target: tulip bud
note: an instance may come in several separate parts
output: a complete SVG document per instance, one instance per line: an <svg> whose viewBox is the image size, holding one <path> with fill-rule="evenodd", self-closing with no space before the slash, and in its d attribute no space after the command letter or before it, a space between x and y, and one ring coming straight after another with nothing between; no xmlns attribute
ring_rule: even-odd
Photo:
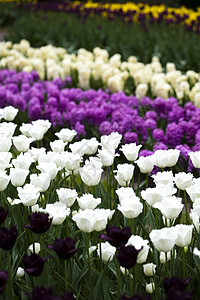
<svg viewBox="0 0 200 300"><path fill-rule="evenodd" d="M148 264L143 265L143 270L145 275L148 276L153 276L156 272L155 268L156 270L156 265L152 263L148 263Z"/></svg>

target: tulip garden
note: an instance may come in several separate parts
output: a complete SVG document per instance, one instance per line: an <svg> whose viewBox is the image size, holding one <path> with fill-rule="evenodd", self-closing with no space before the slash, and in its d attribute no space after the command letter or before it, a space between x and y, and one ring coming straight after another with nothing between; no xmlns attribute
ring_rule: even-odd
<svg viewBox="0 0 200 300"><path fill-rule="evenodd" d="M106 35L109 30L106 24L117 22L122 30L143 30L143 35L156 36L155 32L168 28L174 32L188 29L185 38L190 36L193 42L199 37L200 9L174 8L163 5L104 3L70 1L61 3L29 1L22 3L1 3L0 26L8 26L5 20L11 21L7 36L0 44L0 298L7 300L86 300L200 300L200 294L200 137L200 84L199 65L191 55L189 47L196 47L192 42L185 52L185 60L178 56L178 45L167 62L160 43L160 55L152 50L150 61L144 45L139 55L131 49L132 41L119 51L116 41ZM59 43L59 27L55 27L54 36L49 26L49 42L45 43L48 20L58 17L63 21L65 15L67 30L71 21L71 36ZM98 20L105 31L100 44L94 29L94 40L90 40L92 34L85 36L84 44L73 21L77 17L77 27L91 28L91 22ZM33 24L31 20L23 30L25 23L37 16L40 27L32 32ZM186 68L194 64L196 69Z"/></svg>

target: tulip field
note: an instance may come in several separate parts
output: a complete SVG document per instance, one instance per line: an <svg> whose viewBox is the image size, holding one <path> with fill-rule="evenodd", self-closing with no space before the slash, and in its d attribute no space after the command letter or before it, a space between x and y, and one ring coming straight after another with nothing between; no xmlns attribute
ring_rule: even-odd
<svg viewBox="0 0 200 300"><path fill-rule="evenodd" d="M97 3L93 1L44 2L34 1L12 2L0 1L0 26L8 33L0 43L0 298L4 300L156 300L200 300L200 294L200 119L200 70L190 54L190 46L195 49L195 44L186 47L184 60L175 45L171 56L166 56L161 44L156 44L149 60L148 48L136 53L131 46L134 40L117 51L117 42L108 35L107 23L118 22L121 30L128 30L127 35L139 26L143 33L141 39L149 34L151 40L162 27L163 32L171 28L174 33L184 29L194 43L199 34L200 7L193 10L185 7L174 7L141 3ZM72 19L77 18L77 28L73 23L68 41L59 39L58 22L53 35L44 34L49 20L59 16L67 30ZM93 39L88 32L83 43L78 27L91 28L87 23L94 19L101 22L103 47L95 34ZM36 30L27 16L36 18L44 24ZM194 69L187 67L194 65Z"/></svg>

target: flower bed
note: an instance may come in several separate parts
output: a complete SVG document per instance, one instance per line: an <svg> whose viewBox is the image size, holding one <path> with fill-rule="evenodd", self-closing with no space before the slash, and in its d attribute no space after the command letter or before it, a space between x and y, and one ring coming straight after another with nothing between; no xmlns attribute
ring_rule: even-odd
<svg viewBox="0 0 200 300"><path fill-rule="evenodd" d="M0 107L5 107L11 105L21 110L16 120L19 125L25 122L36 120L42 118L50 121L53 126L51 131L48 134L48 140L53 139L53 132L64 126L76 130L79 138L85 137L90 138L95 135L97 137L117 131L123 136L122 141L124 144L136 142L138 144L143 144L144 151L143 155L147 155L149 151L164 150L170 148L175 148L181 150L181 153L186 161L182 167L184 171L188 168L187 159L187 155L191 150L196 151L200 149L200 141L199 137L200 127L199 119L200 109L196 107L190 102L186 103L183 107L179 105L177 99L171 97L166 100L162 98L157 98L153 100L147 97L143 97L140 101L133 95L128 96L123 92L114 93L112 94L108 91L90 89L85 91L77 88L67 88L71 82L68 76L66 80L56 79L52 81L41 81L35 71L29 73L4 70L0 70ZM192 170L190 164L188 170Z"/></svg>
<svg viewBox="0 0 200 300"><path fill-rule="evenodd" d="M146 22L150 21L150 23L160 23L164 21L167 25L172 24L185 26L185 30L193 30L199 33L200 19L200 14L199 7L196 12L196 10L189 9L183 6L179 7L181 8L168 7L164 4L160 5L156 5L141 3L134 3L130 2L124 3L115 3L111 4L107 3L98 3L90 1L86 3L77 1L71 3L62 4L62 2L47 2L43 3L41 2L22 5L20 7L27 9L33 9L36 11L52 11L63 12L77 15L80 17L86 18L91 15L100 15L105 18L109 18L111 20L120 18L124 22L130 23L135 22L141 24L147 31Z"/></svg>
<svg viewBox="0 0 200 300"><path fill-rule="evenodd" d="M1 110L2 117L0 128L1 145L0 176L1 205L0 210L1 287L0 291L2 299L13 299L17 296L23 298L27 292L29 299L37 299L45 296L60 299L108 299L127 299L134 294L149 299L146 295L152 293L152 299L169 299L173 294L190 299L199 298L199 245L199 180L191 173L182 172L177 173L175 168L180 158L180 151L176 149L160 150L147 157L141 157L141 145L132 144L121 146L122 136L116 132L101 136L99 140L93 137L74 142L76 131L64 128L55 134L54 141L49 144L44 143L44 138L51 126L49 121L39 120L24 124L18 128L13 121L18 111L8 106ZM190 159L195 167L199 168L199 152L190 152ZM125 163L116 163L119 155L125 155ZM159 170L156 175L149 175L155 165ZM15 131L20 133L15 136Z"/></svg>
<svg viewBox="0 0 200 300"><path fill-rule="evenodd" d="M135 93L139 99L143 96L158 97L162 97L166 99L171 96L177 97L182 104L188 101L194 102L196 106L200 106L200 95L199 74L191 70L187 71L185 75L180 71L176 69L174 64L170 63L166 64L166 72L163 72L163 68L158 57L153 57L151 63L146 65L137 61L136 57L132 56L126 61L122 62L120 54L116 54L109 58L108 51L97 47L91 52L81 49L79 50L77 55L73 54L68 54L64 48L54 47L50 45L35 49L31 47L28 41L23 40L18 44L13 44L10 42L4 42L0 43L0 53L1 57L0 64L0 68L4 68L28 71L36 70L41 79L50 79L59 77L63 79L67 76L72 76L74 86L85 89L94 88L109 88L111 92L124 91L128 94Z"/></svg>

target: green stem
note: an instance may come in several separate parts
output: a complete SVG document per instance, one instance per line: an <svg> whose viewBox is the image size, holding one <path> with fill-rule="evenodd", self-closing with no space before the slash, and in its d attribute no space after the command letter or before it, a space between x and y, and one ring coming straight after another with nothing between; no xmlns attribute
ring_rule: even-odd
<svg viewBox="0 0 200 300"><path fill-rule="evenodd" d="M165 252L165 265L166 277L168 277L168 265L167 252Z"/></svg>
<svg viewBox="0 0 200 300"><path fill-rule="evenodd" d="M8 297L9 295L8 299L11 300L13 299L12 281L12 258L11 254L12 256L12 251L7 251L8 259L8 287L7 285L8 293Z"/></svg>
<svg viewBox="0 0 200 300"><path fill-rule="evenodd" d="M137 293L137 283L138 285L137 280L138 280L137 277L137 263L134 267L134 293Z"/></svg>
<svg viewBox="0 0 200 300"><path fill-rule="evenodd" d="M146 188L148 188L148 172L146 175Z"/></svg>
<svg viewBox="0 0 200 300"><path fill-rule="evenodd" d="M108 182L109 174L108 167L106 167L106 200L107 204L106 202L106 208L109 208L108 200L108 196L109 192L108 194L109 184L109 180Z"/></svg>
<svg viewBox="0 0 200 300"><path fill-rule="evenodd" d="M185 189L184 191L184 200L185 204L186 218L186 224L188 225L189 224L188 219L188 212L187 199L187 195Z"/></svg>
<svg viewBox="0 0 200 300"><path fill-rule="evenodd" d="M138 181L136 194L138 197L139 192L140 180L140 173L139 171L138 177Z"/></svg>
<svg viewBox="0 0 200 300"><path fill-rule="evenodd" d="M69 219L67 215L66 220L66 234L68 237L69 233Z"/></svg>
<svg viewBox="0 0 200 300"><path fill-rule="evenodd" d="M93 299L93 288L92 284L94 283L92 283L91 268L90 261L89 246L89 241L90 233L86 233L86 249L88 262L89 276L90 287L91 299Z"/></svg>
<svg viewBox="0 0 200 300"><path fill-rule="evenodd" d="M67 291L68 285L68 278L67 265L67 260L65 260L65 291Z"/></svg>
<svg viewBox="0 0 200 300"><path fill-rule="evenodd" d="M131 297L133 294L133 283L132 285L133 280L131 274L131 272L129 272L129 287Z"/></svg>
<svg viewBox="0 0 200 300"><path fill-rule="evenodd" d="M118 294L118 299L120 299L121 295L120 296L121 290L121 278L120 269L120 265L121 264L117 263L117 278L118 284L117 282Z"/></svg>
<svg viewBox="0 0 200 300"><path fill-rule="evenodd" d="M184 248L183 246L182 252L183 266L182 265L183 269L183 275L182 273L183 276L183 280L185 278L186 274L185 268L186 268L185 254Z"/></svg>

